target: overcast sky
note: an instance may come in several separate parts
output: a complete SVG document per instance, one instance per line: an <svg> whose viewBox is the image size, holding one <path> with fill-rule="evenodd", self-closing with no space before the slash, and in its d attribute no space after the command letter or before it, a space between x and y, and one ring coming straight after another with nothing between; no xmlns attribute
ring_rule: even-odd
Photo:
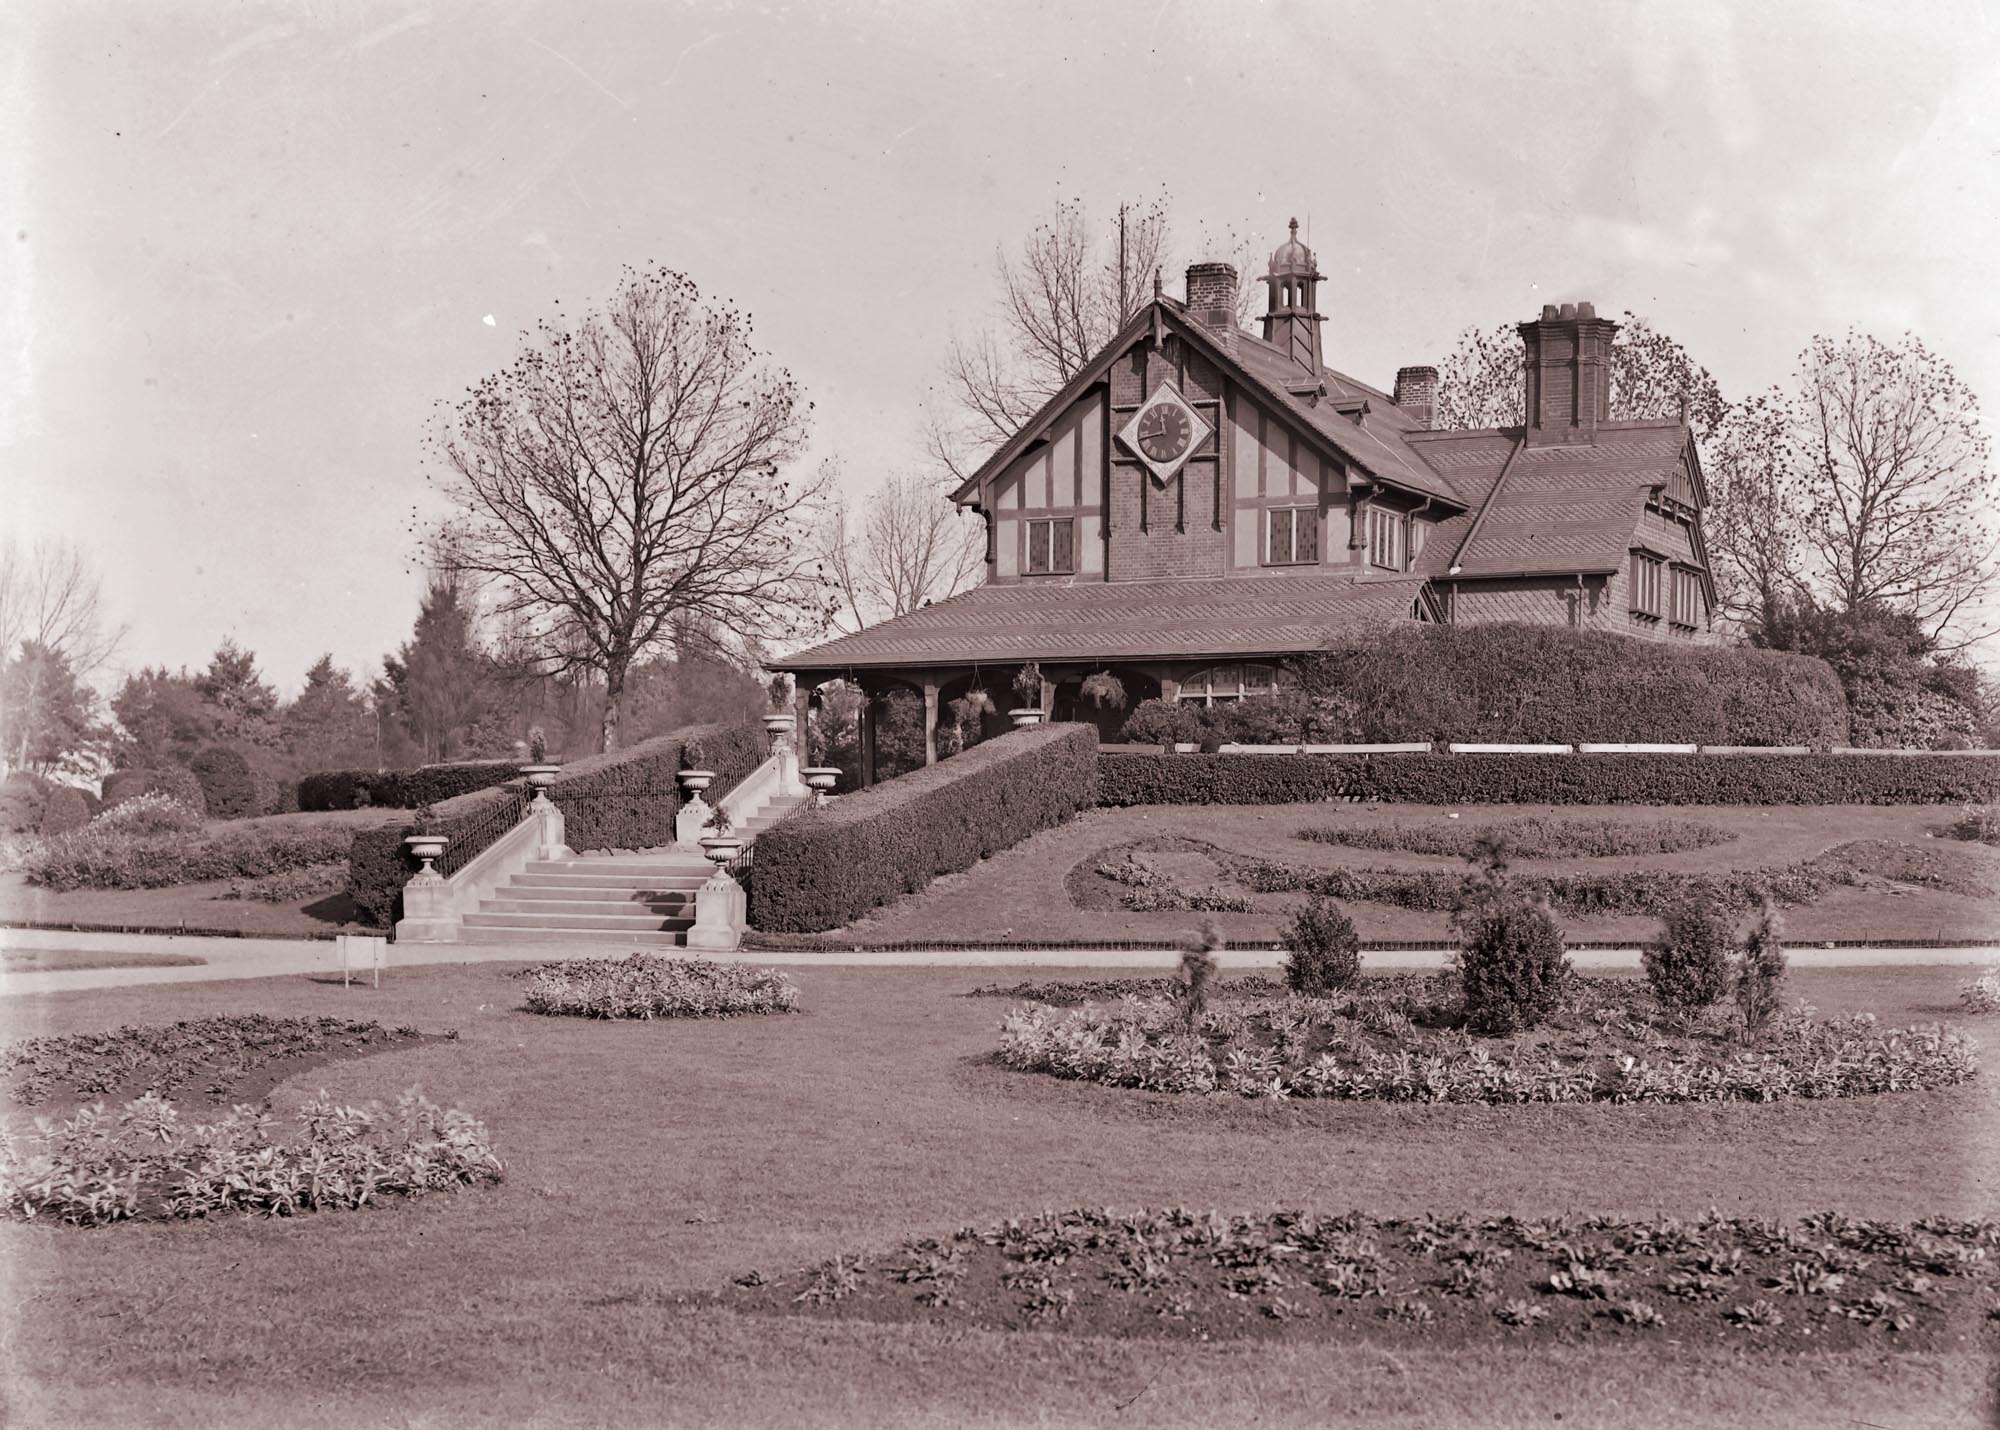
<svg viewBox="0 0 2000 1430"><path fill-rule="evenodd" d="M1064 195L1104 212L1168 188L1185 256L1203 226L1250 231L1267 251L1297 214L1325 270L1326 349L1332 364L1385 387L1399 365L1439 360L1461 327L1531 317L1545 300L1643 312L1711 368L1731 397L1780 381L1814 332L1914 330L2000 404L2000 11L1990 5L1252 4L927 5L251 4L19 0L1 21L0 120L6 131L0 447L9 528L78 538L102 564L110 606L131 626L126 663L198 664L231 635L289 692L320 651L361 670L408 636L418 597L411 524L431 512L420 446L430 409L506 363L537 318L605 296L623 264L667 263L755 314L759 338L816 402L815 454L839 454L856 489L916 455L917 408L950 330L991 321L995 245L1016 243Z"/></svg>

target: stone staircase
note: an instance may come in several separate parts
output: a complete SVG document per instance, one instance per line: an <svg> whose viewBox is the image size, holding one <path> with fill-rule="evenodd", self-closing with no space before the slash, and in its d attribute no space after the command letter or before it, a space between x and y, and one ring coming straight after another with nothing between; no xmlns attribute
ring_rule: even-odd
<svg viewBox="0 0 2000 1430"><path fill-rule="evenodd" d="M532 862L463 917L465 941L480 943L591 944L631 947L684 947L685 935L694 922L696 890L713 873L713 865L700 853L668 848ZM780 796L769 800L735 830L749 848L757 835L805 802L805 797Z"/></svg>

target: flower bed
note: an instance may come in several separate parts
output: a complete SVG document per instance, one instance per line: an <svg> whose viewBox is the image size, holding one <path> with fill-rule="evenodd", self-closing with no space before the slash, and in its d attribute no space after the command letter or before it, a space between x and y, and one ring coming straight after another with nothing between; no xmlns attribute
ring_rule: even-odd
<svg viewBox="0 0 2000 1430"><path fill-rule="evenodd" d="M540 965L526 971L525 1008L535 1013L603 1018L721 1017L797 1011L799 991L787 976L777 971L691 958L669 958L637 951L622 960L580 959Z"/></svg>
<svg viewBox="0 0 2000 1430"><path fill-rule="evenodd" d="M33 884L54 890L155 888L229 878L254 878L345 860L355 833L346 825L237 828L210 835L193 830L136 831L116 818L128 805L69 833L44 840L27 851L20 864Z"/></svg>
<svg viewBox="0 0 2000 1430"><path fill-rule="evenodd" d="M298 1110L303 1135L290 1143L276 1139L274 1119L257 1108L240 1104L212 1125L185 1121L174 1103L149 1094L112 1113L97 1103L65 1119L41 1119L30 1133L0 1130L0 1212L11 1218L97 1225L138 1218L199 1219L231 1212L276 1215L360 1207L392 1196L411 1197L499 1180L505 1171L481 1124L459 1109L442 1109L413 1091L404 1092L391 1114L374 1102L360 1107L336 1105L323 1095Z"/></svg>
<svg viewBox="0 0 2000 1430"><path fill-rule="evenodd" d="M1300 829L1298 839L1356 848L1469 858L1477 856L1483 839L1502 836L1512 858L1593 858L1676 853L1712 847L1738 838L1736 834L1706 823L1672 818L1643 820L1527 816L1477 827L1437 822L1322 826Z"/></svg>
<svg viewBox="0 0 2000 1430"><path fill-rule="evenodd" d="M1629 980L1572 978L1557 1014L1532 1034L1508 1039L1474 1037L1465 1030L1452 978L1432 976L1370 979L1339 998L1294 998L1253 1008L1210 1009L1189 1030L1171 1002L1131 1000L1062 1010L1032 1005L1012 1009L1003 1023L1000 1056L1010 1066L1060 1077L1163 1092L1227 1092L1249 1097L1469 1103L1712 1102L1842 1097L1948 1087L1976 1074L1975 1048L1960 1033L1935 1025L1885 1030L1869 1015L1821 1021L1803 1009L1779 1018L1746 1045L1717 1009L1687 1021L1662 1016L1643 986Z"/></svg>
<svg viewBox="0 0 2000 1430"><path fill-rule="evenodd" d="M1789 1223L1747 1219L1505 1218L1320 1216L1292 1209L1249 1218L1177 1209L1121 1214L1102 1209L1052 1212L905 1242L884 1256L841 1256L778 1278L752 1271L738 1277L722 1303L738 1311L877 1320L923 1319L956 1326L1057 1329L1080 1335L1272 1336L1345 1339L1411 1336L1573 1342L1580 1336L1723 1340L1791 1351L1861 1345L1891 1337L1899 1347L1943 1342L1979 1319L2000 1223L1936 1218L1909 1224L1857 1221L1828 1213Z"/></svg>

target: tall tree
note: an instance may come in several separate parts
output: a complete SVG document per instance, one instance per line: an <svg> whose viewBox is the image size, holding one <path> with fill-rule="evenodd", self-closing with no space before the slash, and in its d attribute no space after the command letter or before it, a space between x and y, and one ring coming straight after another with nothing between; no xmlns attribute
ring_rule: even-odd
<svg viewBox="0 0 2000 1430"><path fill-rule="evenodd" d="M448 574L433 579L422 601L412 639L383 661L384 675L375 688L376 699L386 718L392 719L425 763L447 761L480 752L502 738L492 724L499 704L495 664L477 642L474 615L461 582Z"/></svg>
<svg viewBox="0 0 2000 1430"><path fill-rule="evenodd" d="M1764 394L1732 406L1702 454L1710 501L1703 523L1717 593L1720 618L1751 636L1780 618L1786 606L1805 594L1799 491L1792 475L1795 459L1791 414L1781 395Z"/></svg>
<svg viewBox="0 0 2000 1430"><path fill-rule="evenodd" d="M371 766L378 764L375 723L365 695L355 685L350 672L334 665L331 654L323 655L307 670L303 689L297 698L284 707L280 722L281 740L286 756L299 773Z"/></svg>
<svg viewBox="0 0 2000 1430"><path fill-rule="evenodd" d="M1996 584L1994 507L2000 496L1976 397L1950 366L1910 333L1894 344L1851 331L1840 340L1818 337L1801 356L1792 399L1792 470L1802 543L1812 563L1807 577L1841 613L1889 609L1909 612L1941 651L1960 649L1982 634L1964 621Z"/></svg>
<svg viewBox="0 0 2000 1430"><path fill-rule="evenodd" d="M1729 408L1715 380L1677 341L1653 327L1649 319L1626 312L1612 344L1611 416L1618 421L1679 417L1683 401L1698 439L1707 440L1720 426ZM1505 324L1489 329L1463 329L1453 351L1440 366L1435 426L1455 430L1518 426L1525 420L1524 352L1517 324Z"/></svg>
<svg viewBox="0 0 2000 1430"><path fill-rule="evenodd" d="M226 638L212 655L209 666L193 680L195 691L212 710L216 737L226 740L261 745L275 744L278 734L276 722L279 704L277 692L257 671L255 655Z"/></svg>
<svg viewBox="0 0 2000 1430"><path fill-rule="evenodd" d="M96 712L96 694L77 680L64 655L30 638L0 669L0 748L9 767L47 773L64 765L65 761L81 754L103 734Z"/></svg>
<svg viewBox="0 0 2000 1430"><path fill-rule="evenodd" d="M695 615L740 641L784 637L821 626L825 607L809 539L824 481L784 475L805 442L809 409L795 382L754 348L749 319L732 308L708 305L685 275L661 269L627 272L617 293L599 310L572 324L542 322L513 366L488 378L438 421L432 451L458 515L434 535L442 562L495 588L499 615L519 617L545 671L588 668L606 682L599 749L615 749L627 676L634 663L663 647L678 616Z"/></svg>
<svg viewBox="0 0 2000 1430"><path fill-rule="evenodd" d="M80 547L66 540L45 538L25 547L10 538L0 542L0 661L12 655L23 642L33 642L43 651L59 657L76 678L88 678L108 660L126 635L126 627L111 625L104 615L100 579Z"/></svg>
<svg viewBox="0 0 2000 1430"><path fill-rule="evenodd" d="M823 535L826 566L840 603L835 622L850 632L958 593L976 581L984 558L984 532L979 519L957 508L937 485L918 472L894 474L863 500L858 521L844 502L832 513Z"/></svg>

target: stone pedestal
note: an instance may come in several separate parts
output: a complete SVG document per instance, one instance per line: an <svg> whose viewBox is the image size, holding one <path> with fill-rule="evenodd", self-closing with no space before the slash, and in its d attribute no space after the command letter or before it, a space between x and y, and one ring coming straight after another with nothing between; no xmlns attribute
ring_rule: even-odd
<svg viewBox="0 0 2000 1430"><path fill-rule="evenodd" d="M695 924L685 935L686 945L690 950L733 951L739 947L747 920L747 901L743 889L723 868L716 871L697 891Z"/></svg>
<svg viewBox="0 0 2000 1430"><path fill-rule="evenodd" d="M426 870L414 876L404 887L403 896L404 917L394 926L397 942L454 942L458 940L460 928L446 880L434 871Z"/></svg>
<svg viewBox="0 0 2000 1430"><path fill-rule="evenodd" d="M689 795L676 814L675 845L688 850L697 852L706 826L713 814L713 810L698 791Z"/></svg>
<svg viewBox="0 0 2000 1430"><path fill-rule="evenodd" d="M561 810L548 799L546 793L539 790L528 811L529 816L538 822L535 858L541 862L569 858L573 852L566 846L566 820Z"/></svg>

